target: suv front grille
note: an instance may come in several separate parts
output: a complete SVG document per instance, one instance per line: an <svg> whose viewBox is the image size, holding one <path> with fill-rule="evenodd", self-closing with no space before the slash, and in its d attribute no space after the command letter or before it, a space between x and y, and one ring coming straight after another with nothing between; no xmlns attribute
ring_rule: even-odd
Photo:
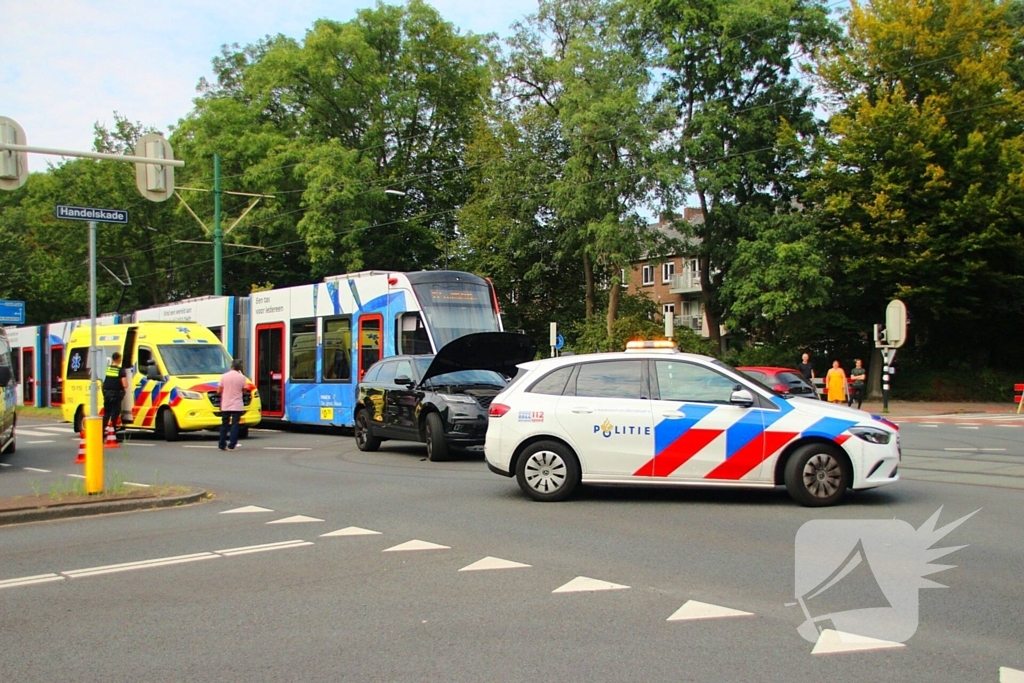
<svg viewBox="0 0 1024 683"><path fill-rule="evenodd" d="M212 405L216 408L220 408L220 395L215 391L207 391L207 396ZM252 392L249 390L243 390L243 405L247 407L250 405L252 398Z"/></svg>
<svg viewBox="0 0 1024 683"><path fill-rule="evenodd" d="M473 396L476 400L484 409L488 409L494 398L494 395L489 395L479 396Z"/></svg>

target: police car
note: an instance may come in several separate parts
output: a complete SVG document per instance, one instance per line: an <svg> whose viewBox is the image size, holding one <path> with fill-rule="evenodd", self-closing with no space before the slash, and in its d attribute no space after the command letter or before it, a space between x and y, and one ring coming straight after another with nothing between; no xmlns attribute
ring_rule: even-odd
<svg viewBox="0 0 1024 683"><path fill-rule="evenodd" d="M900 457L898 427L885 419L858 410L775 392L713 358L678 352L670 342L631 342L625 352L560 357L524 363L514 382L491 402L484 454L492 472L515 478L524 492L537 501L565 500L581 483L676 486L772 487L784 484L793 500L810 507L836 504L848 489L865 489L897 482Z"/></svg>

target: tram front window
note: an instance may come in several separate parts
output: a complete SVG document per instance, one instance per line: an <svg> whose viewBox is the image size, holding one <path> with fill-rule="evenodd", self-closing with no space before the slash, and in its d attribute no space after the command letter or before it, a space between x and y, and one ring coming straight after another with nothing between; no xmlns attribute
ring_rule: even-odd
<svg viewBox="0 0 1024 683"><path fill-rule="evenodd" d="M470 282L454 281L450 282L414 284L413 287L438 350L450 342L463 336L474 333L499 331L497 315L493 307L491 293L488 286Z"/></svg>

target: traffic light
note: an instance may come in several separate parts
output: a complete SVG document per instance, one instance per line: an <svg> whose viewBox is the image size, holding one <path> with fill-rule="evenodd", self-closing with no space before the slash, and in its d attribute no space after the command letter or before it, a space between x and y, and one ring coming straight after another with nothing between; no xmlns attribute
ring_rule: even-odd
<svg viewBox="0 0 1024 683"><path fill-rule="evenodd" d="M876 347L888 346L888 341L886 327L880 324L874 324L874 339Z"/></svg>
<svg viewBox="0 0 1024 683"><path fill-rule="evenodd" d="M0 150L0 189L7 190L14 190L20 187L26 182L28 174L27 152L21 151ZM25 130L15 121L6 117L0 117L0 142L19 145L26 145Z"/></svg>

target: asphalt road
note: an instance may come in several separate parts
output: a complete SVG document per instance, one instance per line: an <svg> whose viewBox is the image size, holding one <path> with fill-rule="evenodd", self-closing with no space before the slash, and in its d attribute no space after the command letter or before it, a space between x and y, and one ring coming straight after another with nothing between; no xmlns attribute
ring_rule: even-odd
<svg viewBox="0 0 1024 683"><path fill-rule="evenodd" d="M386 443L378 454L359 453L350 437L329 434L255 431L236 453L219 452L214 435L199 435L173 445L142 436L106 456L107 473L135 483L195 485L216 493L214 501L182 508L0 527L0 681L54 680L267 681L999 681L1001 667L1024 670L1023 492L1024 421L959 422L901 425L907 479L892 487L854 494L840 507L814 511L794 505L783 491L666 490L590 488L566 504L540 504L527 501L513 481L489 473L478 455L448 463L429 463L422 445ZM934 546L967 546L935 562L956 567L929 577L949 588L921 588L917 632L901 647L822 654L796 632L805 615L794 603L795 539L800 526L811 520L902 520L919 527L941 507L940 526L981 509ZM22 422L17 452L0 469L0 497L60 487L82 468L73 466L76 442L55 424ZM745 616L668 621L689 600L751 613ZM553 593L581 576L622 586L613 590ZM489 557L530 565L489 571L459 571ZM878 585L857 584L845 597L855 603L877 599ZM446 548L387 551L415 539ZM352 527L379 534L328 535ZM264 511L230 512L251 505ZM288 521L299 514L316 521Z"/></svg>

